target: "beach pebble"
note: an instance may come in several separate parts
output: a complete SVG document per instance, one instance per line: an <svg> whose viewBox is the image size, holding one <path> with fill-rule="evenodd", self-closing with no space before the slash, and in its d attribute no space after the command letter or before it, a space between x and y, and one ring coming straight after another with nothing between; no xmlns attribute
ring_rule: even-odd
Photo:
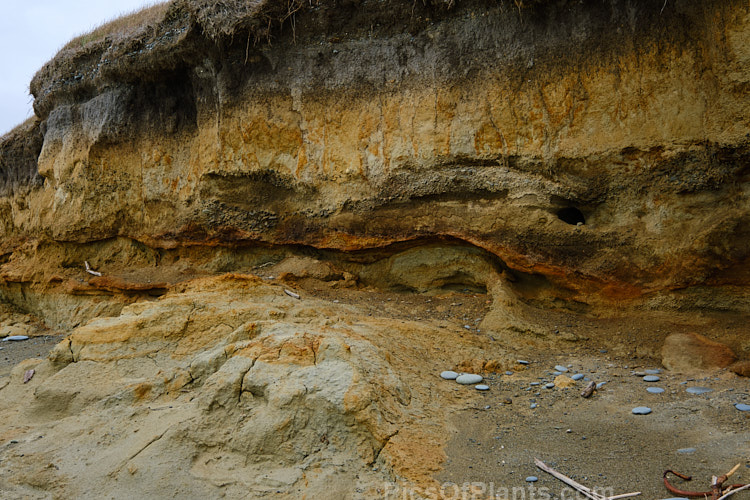
<svg viewBox="0 0 750 500"><path fill-rule="evenodd" d="M652 411L650 408L646 407L635 407L637 408L633 408L632 413L636 415L647 415L651 413Z"/></svg>
<svg viewBox="0 0 750 500"><path fill-rule="evenodd" d="M563 373L568 371L568 368L562 365L556 365L554 369L560 372Z"/></svg>
<svg viewBox="0 0 750 500"><path fill-rule="evenodd" d="M735 403L735 408L740 411L750 411L750 405L741 403L737 403L736 405Z"/></svg>
<svg viewBox="0 0 750 500"><path fill-rule="evenodd" d="M540 385L540 382L532 382L531 381L530 386L536 386Z"/></svg>
<svg viewBox="0 0 750 500"><path fill-rule="evenodd" d="M441 378L448 380L454 380L460 375L456 372L452 371L448 370L449 371L444 371L440 373Z"/></svg>
<svg viewBox="0 0 750 500"><path fill-rule="evenodd" d="M482 376L474 374L464 374L459 376L455 379L459 384L466 385L473 385L482 382L483 378Z"/></svg>
<svg viewBox="0 0 750 500"><path fill-rule="evenodd" d="M28 340L29 338L28 336L22 335L14 335L3 338L2 341L19 341Z"/></svg>
<svg viewBox="0 0 750 500"><path fill-rule="evenodd" d="M555 386L555 384L553 383L546 383L544 387L548 389L554 388Z"/></svg>
<svg viewBox="0 0 750 500"><path fill-rule="evenodd" d="M483 391L489 390L489 386L482 384L478 385L476 385L475 388L476 390Z"/></svg>
<svg viewBox="0 0 750 500"><path fill-rule="evenodd" d="M660 394L664 392L665 391L663 388L657 387L649 387L645 390L647 390L647 392L654 394Z"/></svg>
<svg viewBox="0 0 750 500"><path fill-rule="evenodd" d="M657 382L661 379L658 376L654 375L647 375L643 377L643 380L647 382Z"/></svg>
<svg viewBox="0 0 750 500"><path fill-rule="evenodd" d="M580 373L572 376L571 378L576 381L580 380L584 378L584 374L580 374Z"/></svg>
<svg viewBox="0 0 750 500"><path fill-rule="evenodd" d="M662 500L689 500L688 498L684 497L669 497L671 498L659 499Z"/></svg>
<svg viewBox="0 0 750 500"><path fill-rule="evenodd" d="M608 382L604 381L602 382L600 382L596 384L596 389L599 389Z"/></svg>
<svg viewBox="0 0 750 500"><path fill-rule="evenodd" d="M534 482L538 481L538 477L534 476L529 476L525 478L526 483L527 482Z"/></svg>
<svg viewBox="0 0 750 500"><path fill-rule="evenodd" d="M713 389L705 387L694 386L686 388L686 392L688 393L696 395L704 394L713 391Z"/></svg>
<svg viewBox="0 0 750 500"><path fill-rule="evenodd" d="M686 448L678 449L677 452L683 454L695 453L696 449L691 447L692 448Z"/></svg>
<svg viewBox="0 0 750 500"><path fill-rule="evenodd" d="M517 363L524 365L529 365L529 361L523 360L519 360L521 359L517 360Z"/></svg>
<svg viewBox="0 0 750 500"><path fill-rule="evenodd" d="M513 375L513 372L511 371L507 371L506 370L505 375Z"/></svg>
<svg viewBox="0 0 750 500"><path fill-rule="evenodd" d="M660 374L662 370L658 369L647 369L643 371L647 374L653 375Z"/></svg>
<svg viewBox="0 0 750 500"><path fill-rule="evenodd" d="M532 403L530 406L531 409L536 409L538 405L536 404L538 403Z"/></svg>

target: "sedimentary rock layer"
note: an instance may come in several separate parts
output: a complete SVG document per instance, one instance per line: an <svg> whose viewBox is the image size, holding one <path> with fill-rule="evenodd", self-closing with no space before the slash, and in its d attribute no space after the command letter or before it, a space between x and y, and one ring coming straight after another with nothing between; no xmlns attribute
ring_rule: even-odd
<svg viewBox="0 0 750 500"><path fill-rule="evenodd" d="M64 51L39 72L32 84L44 139L37 164L46 186L34 198L35 215L19 224L20 232L42 231L55 239L86 241L124 235L157 247L193 243L259 242L304 245L350 251L429 237L454 237L490 251L514 270L543 275L586 300L638 297L644 293L690 286L747 285L748 63L748 11L744 2L677 2L662 6L614 1L597 3L562 2L519 10L503 3L466 2L454 6L381 3L305 5L263 41L251 19L284 17L266 4L236 17L202 20L198 6L177 1L161 21L125 41L102 40L76 52Z"/></svg>
<svg viewBox="0 0 750 500"><path fill-rule="evenodd" d="M611 2L547 2L520 9L506 2L462 2L455 5L375 2L278 6L262 3L250 8L236 1L234 16L210 14L200 2L175 2L158 21L125 39L104 38L79 49L65 49L38 73L31 85L43 138L37 166L46 183L29 198L28 206L11 210L14 223L6 232L82 242L123 235L156 247L196 244L273 243L352 251L423 238L454 238L487 250L515 271L543 276L582 301L618 300L678 289L723 288L748 285L748 94L750 70L748 7L745 2Z"/></svg>

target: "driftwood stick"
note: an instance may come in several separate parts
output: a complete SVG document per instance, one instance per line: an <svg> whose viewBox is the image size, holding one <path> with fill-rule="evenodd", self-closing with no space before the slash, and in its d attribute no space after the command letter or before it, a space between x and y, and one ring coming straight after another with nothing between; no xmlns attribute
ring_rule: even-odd
<svg viewBox="0 0 750 500"><path fill-rule="evenodd" d="M606 497L597 493L566 476L560 473L548 466L538 459L535 459L535 463L537 467L550 474L582 493L587 497L593 500L614 500L636 496L641 494L641 492L634 492L612 496L613 497Z"/></svg>
<svg viewBox="0 0 750 500"><path fill-rule="evenodd" d="M299 300L300 299L300 295L290 290L286 289L285 288L284 293L291 297Z"/></svg>
<svg viewBox="0 0 750 500"><path fill-rule="evenodd" d="M750 483L739 488L730 491L725 494L718 499L719 500L723 500L728 498L738 492L750 488Z"/></svg>
<svg viewBox="0 0 750 500"><path fill-rule="evenodd" d="M102 276L102 274L103 273L92 270L88 262L89 261L85 261L85 268L86 272L95 276Z"/></svg>
<svg viewBox="0 0 750 500"><path fill-rule="evenodd" d="M584 389L581 393L581 397L587 398L591 396L596 389L596 382L592 381L584 388Z"/></svg>
<svg viewBox="0 0 750 500"><path fill-rule="evenodd" d="M582 493L589 498L593 500L603 500L602 496L592 492L590 489L578 483L572 479L560 473L548 466L538 459L535 459L535 463L538 468L548 473Z"/></svg>
<svg viewBox="0 0 750 500"><path fill-rule="evenodd" d="M729 472L725 474L725 477L728 479L730 477L740 468L741 464L739 463L733 467Z"/></svg>
<svg viewBox="0 0 750 500"><path fill-rule="evenodd" d="M640 492L633 492L631 493L622 494L610 497L609 497L605 500L616 500L618 499L631 497L640 495L642 493Z"/></svg>

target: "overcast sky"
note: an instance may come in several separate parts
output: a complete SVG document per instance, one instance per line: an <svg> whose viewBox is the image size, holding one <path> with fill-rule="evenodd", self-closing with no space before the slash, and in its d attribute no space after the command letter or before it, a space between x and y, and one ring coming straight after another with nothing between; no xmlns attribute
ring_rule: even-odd
<svg viewBox="0 0 750 500"><path fill-rule="evenodd" d="M4 134L33 114L32 99L28 91L29 82L33 76L67 41L80 34L87 32L106 21L125 13L129 13L144 6L154 4L154 0L2 0L3 11L0 17L0 114L0 135Z"/></svg>

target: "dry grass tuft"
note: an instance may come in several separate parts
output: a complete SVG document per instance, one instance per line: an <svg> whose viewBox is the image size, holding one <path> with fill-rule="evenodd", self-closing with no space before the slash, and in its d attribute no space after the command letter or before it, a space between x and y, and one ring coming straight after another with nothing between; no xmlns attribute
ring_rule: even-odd
<svg viewBox="0 0 750 500"><path fill-rule="evenodd" d="M125 38L131 36L140 30L146 27L155 25L163 18L172 0L167 0L152 4L141 9L124 14L108 21L89 32L78 36L74 38L65 45L61 50L77 50L85 48L88 45L108 37L114 40Z"/></svg>

